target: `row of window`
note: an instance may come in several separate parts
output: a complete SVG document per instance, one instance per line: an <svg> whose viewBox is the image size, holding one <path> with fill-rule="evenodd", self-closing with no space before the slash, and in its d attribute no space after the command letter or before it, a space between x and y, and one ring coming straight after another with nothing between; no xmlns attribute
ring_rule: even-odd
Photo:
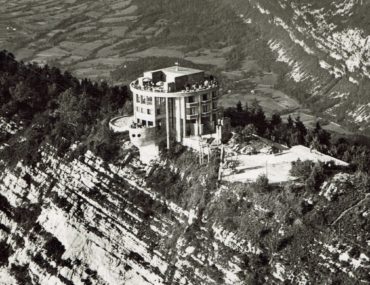
<svg viewBox="0 0 370 285"><path fill-rule="evenodd" d="M198 112L198 107L192 107L187 109L187 114L190 115L196 115ZM203 113L211 111L210 104L203 104L202 107L202 111ZM217 109L217 102L212 102L212 108L213 110Z"/></svg>
<svg viewBox="0 0 370 285"><path fill-rule="evenodd" d="M153 105L153 97L136 94L136 102L138 103L150 105ZM203 94L202 95L202 101L205 101L209 100L212 96L212 98L216 98L217 97L217 93L218 92L214 91L210 94L207 93ZM190 103L194 103L195 101L195 96L191 96L187 98L188 101L186 102ZM157 101L158 99L158 103L161 104L165 102L165 98L156 98Z"/></svg>
<svg viewBox="0 0 370 285"><path fill-rule="evenodd" d="M154 110L141 107L136 107L136 111L139 113L150 115L152 115ZM198 107L187 108L187 113L188 115L192 115L197 114L198 108ZM202 107L202 113L211 111L210 104L203 104ZM212 110L218 109L217 108L217 102L212 102ZM159 108L157 109L156 110L156 115L161 115L161 109Z"/></svg>
<svg viewBox="0 0 370 285"><path fill-rule="evenodd" d="M149 96L142 95L136 94L136 102L138 103L150 105L153 105L153 97ZM160 104L165 103L165 98L154 98L157 102L157 104Z"/></svg>
<svg viewBox="0 0 370 285"><path fill-rule="evenodd" d="M150 127L154 125L153 121L147 120L145 120L137 119L137 123L140 125L144 126L148 126ZM162 120L157 120L156 122L156 126L160 126L158 127L162 126Z"/></svg>
<svg viewBox="0 0 370 285"><path fill-rule="evenodd" d="M210 94L207 93L203 94L202 95L202 101L206 101L212 98L216 98L217 97L217 93L218 92L214 91ZM188 103L194 103L195 101L195 96L192 96L188 97Z"/></svg>
<svg viewBox="0 0 370 285"><path fill-rule="evenodd" d="M151 115L153 114L153 110L151 109L149 109L141 107L136 107L136 111L140 113L145 114ZM156 115L161 115L161 110L162 109L158 108L156 110Z"/></svg>

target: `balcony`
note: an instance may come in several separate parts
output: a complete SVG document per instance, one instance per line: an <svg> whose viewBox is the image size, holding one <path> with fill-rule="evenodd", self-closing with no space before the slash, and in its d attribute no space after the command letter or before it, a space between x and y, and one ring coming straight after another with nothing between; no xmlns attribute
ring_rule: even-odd
<svg viewBox="0 0 370 285"><path fill-rule="evenodd" d="M131 82L130 87L135 90L142 94L162 93L171 94L192 94L192 93L196 94L203 91L216 90L218 87L218 82L216 81L206 86L202 84L196 87L191 86L190 88L184 86L183 90L170 90L166 89L162 86L148 85L141 85L137 83L134 81L135 82Z"/></svg>
<svg viewBox="0 0 370 285"><path fill-rule="evenodd" d="M188 108L196 106L200 103L196 101L195 102L187 103L186 104L187 109Z"/></svg>
<svg viewBox="0 0 370 285"><path fill-rule="evenodd" d="M198 118L198 114L197 113L195 114L187 114L186 117L187 120L190 120Z"/></svg>

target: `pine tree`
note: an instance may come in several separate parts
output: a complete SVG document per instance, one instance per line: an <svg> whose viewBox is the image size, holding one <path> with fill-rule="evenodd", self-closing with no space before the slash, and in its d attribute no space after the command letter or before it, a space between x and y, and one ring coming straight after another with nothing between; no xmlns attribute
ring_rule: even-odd
<svg viewBox="0 0 370 285"><path fill-rule="evenodd" d="M238 112L242 112L243 111L242 106L241 100L240 102L239 100L236 106L237 113Z"/></svg>

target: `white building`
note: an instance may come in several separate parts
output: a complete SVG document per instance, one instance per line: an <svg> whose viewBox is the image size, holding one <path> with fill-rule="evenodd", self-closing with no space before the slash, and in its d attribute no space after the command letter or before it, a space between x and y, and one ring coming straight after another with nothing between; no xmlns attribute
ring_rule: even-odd
<svg viewBox="0 0 370 285"><path fill-rule="evenodd" d="M142 159L147 160L154 155L158 155L158 143L164 140L166 141L167 148L170 148L172 140L176 141L185 145L193 146L195 140L203 135L216 133L219 120L217 100L219 95L219 90L217 82L212 76L206 76L204 71L185 67L174 66L156 70L144 72L143 76L139 78L129 85L133 95L134 109L134 122L130 129L130 138L133 144L139 147ZM147 159L143 156L148 156Z"/></svg>

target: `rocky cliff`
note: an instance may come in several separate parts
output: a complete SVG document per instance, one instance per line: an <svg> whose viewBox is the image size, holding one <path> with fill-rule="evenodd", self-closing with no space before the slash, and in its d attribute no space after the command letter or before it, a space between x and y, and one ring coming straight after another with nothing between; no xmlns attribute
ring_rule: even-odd
<svg viewBox="0 0 370 285"><path fill-rule="evenodd" d="M121 144L131 153L119 163L109 164L89 151L77 158L67 156L59 157L52 146L40 148L40 160L34 167L26 166L20 161L14 166L1 165L0 186L0 228L1 260L0 275L4 284L223 284L310 284L320 282L331 284L368 283L369 253L369 236L367 218L369 214L369 195L358 187L355 199L351 194L357 178L351 174L338 174L323 184L321 192L317 194L276 189L270 193L261 193L245 186L229 184L212 188L208 182L212 177L207 174L212 172L207 166L199 167L191 154L185 152L175 163L170 160L158 162L155 168L142 165L134 148L126 141ZM2 131L17 134L17 125L2 122Z"/></svg>
<svg viewBox="0 0 370 285"><path fill-rule="evenodd" d="M370 80L370 47L369 22L366 14L370 6L368 1L349 0L335 1L289 1L279 0L273 1L251 0L246 3L241 1L234 5L239 8L240 15L248 25L255 25L261 29L263 37L268 41L268 45L277 57L278 61L286 63L291 68L287 76L294 84L301 83L303 87L301 93L308 92L312 98L305 98L306 102L311 100L315 109L322 111L340 121L351 121L357 123L361 129L367 129L370 116L368 87Z"/></svg>
<svg viewBox="0 0 370 285"><path fill-rule="evenodd" d="M236 273L240 270L240 261L236 256L220 253L232 251L233 239L226 240L222 237L228 234L215 225L215 237L210 240L206 229L200 230L195 236L186 233L192 223L194 214L163 198L145 185L145 166L139 163L136 156L128 164L108 165L89 151L79 159L59 158L55 153L54 148L41 149L42 158L37 166L32 168L25 166L20 162L12 169L2 166L0 189L1 206L0 217L1 224L0 233L3 250L1 273L2 281L8 284L217 284L222 280L227 284L235 284L241 280Z"/></svg>

